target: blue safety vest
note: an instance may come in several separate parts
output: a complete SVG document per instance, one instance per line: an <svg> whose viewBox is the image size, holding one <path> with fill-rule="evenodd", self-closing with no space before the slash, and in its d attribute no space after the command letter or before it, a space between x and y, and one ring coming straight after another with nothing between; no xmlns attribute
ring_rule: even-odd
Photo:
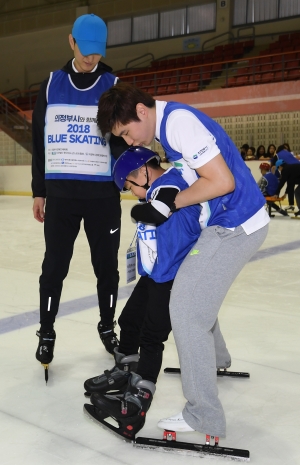
<svg viewBox="0 0 300 465"><path fill-rule="evenodd" d="M200 111L187 105L174 102L168 102L164 110L164 114L160 128L160 142L164 150L169 161L173 163L183 158L182 154L172 149L166 137L166 127L167 119L171 112L183 109L188 111L195 115L199 120L213 136L222 155L235 180L235 190L228 194L210 200L202 205L206 210L205 226L218 225L227 228L231 228L239 226L248 220L264 206L265 200L256 183L256 182L249 169L241 157L239 152L233 142L221 126L212 119Z"/></svg>

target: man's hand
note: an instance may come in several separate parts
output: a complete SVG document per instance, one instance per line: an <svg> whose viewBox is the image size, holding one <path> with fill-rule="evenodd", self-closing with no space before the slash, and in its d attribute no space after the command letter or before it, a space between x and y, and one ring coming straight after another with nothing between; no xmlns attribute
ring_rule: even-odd
<svg viewBox="0 0 300 465"><path fill-rule="evenodd" d="M35 219L39 222L43 223L44 222L45 214L45 198L41 197L36 197L34 198L33 209L33 215Z"/></svg>

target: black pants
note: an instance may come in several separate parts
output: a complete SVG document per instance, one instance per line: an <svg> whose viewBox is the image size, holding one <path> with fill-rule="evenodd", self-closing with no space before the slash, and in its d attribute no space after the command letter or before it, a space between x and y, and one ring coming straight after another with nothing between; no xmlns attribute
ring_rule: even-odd
<svg viewBox="0 0 300 465"><path fill-rule="evenodd" d="M300 211L300 185L299 185L295 188L294 193L294 194L296 201L297 206Z"/></svg>
<svg viewBox="0 0 300 465"><path fill-rule="evenodd" d="M119 352L126 355L137 354L140 348L140 357L137 372L142 378L156 383L158 375L160 371L162 362L162 355L164 348L163 342L167 340L171 329L171 325L169 313L169 304L171 289L173 284L173 280L163 283L156 283L149 277L141 277L122 311L118 321L120 328L120 339Z"/></svg>
<svg viewBox="0 0 300 465"><path fill-rule="evenodd" d="M74 243L79 232L82 219L90 248L92 265L97 279L97 290L101 321L105 325L113 323L117 296L119 279L118 266L118 252L120 240L121 214L120 200L118 195L112 197L100 199L72 199L48 197L46 201L44 232L46 249L40 279L40 321L42 330L52 330L58 310L64 280L68 273L70 263L73 253Z"/></svg>
<svg viewBox="0 0 300 465"><path fill-rule="evenodd" d="M288 202L290 206L294 206L294 202L295 192L294 193L295 188L295 184L288 183L287 185L287 189L286 189L288 196Z"/></svg>

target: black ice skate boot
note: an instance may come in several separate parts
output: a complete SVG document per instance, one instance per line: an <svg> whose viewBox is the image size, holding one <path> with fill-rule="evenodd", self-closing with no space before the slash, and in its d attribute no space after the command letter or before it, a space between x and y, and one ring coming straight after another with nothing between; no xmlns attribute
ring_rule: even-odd
<svg viewBox="0 0 300 465"><path fill-rule="evenodd" d="M110 325L103 325L100 320L97 327L100 338L105 348L110 354L114 355L114 348L118 347L119 343L116 333L114 331L114 327L116 326L116 322L115 321Z"/></svg>
<svg viewBox="0 0 300 465"><path fill-rule="evenodd" d="M146 414L150 407L156 387L154 383L147 380L143 380L138 374L131 373L129 380L127 389L122 398L117 398L108 394L104 395L99 393L93 393L91 396L91 401L93 405L85 404L84 409L92 418L97 420L104 426L126 439L132 441L137 433L141 430L145 423ZM118 423L118 427L111 424L104 420L109 417L113 418Z"/></svg>
<svg viewBox="0 0 300 465"><path fill-rule="evenodd" d="M127 356L119 352L117 347L114 350L115 366L110 370L105 370L103 374L90 379L86 380L84 384L85 391L85 396L88 397L94 392L98 392L104 394L110 391L117 391L117 395L119 392L123 393L126 389L131 371L135 371L137 369L139 358L139 354L129 355Z"/></svg>
<svg viewBox="0 0 300 465"><path fill-rule="evenodd" d="M52 362L54 355L54 347L56 338L56 334L54 330L50 331L43 331L39 330L35 333L39 338L39 342L38 347L36 353L36 359L44 365L47 365Z"/></svg>

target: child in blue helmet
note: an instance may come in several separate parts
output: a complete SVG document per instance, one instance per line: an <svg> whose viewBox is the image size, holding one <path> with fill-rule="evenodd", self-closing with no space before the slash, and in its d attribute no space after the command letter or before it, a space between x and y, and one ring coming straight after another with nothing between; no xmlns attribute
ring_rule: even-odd
<svg viewBox="0 0 300 465"><path fill-rule="evenodd" d="M84 385L91 398L92 405L85 406L90 414L104 424L106 416L111 416L118 421L119 425L114 431L125 437L132 438L144 426L145 416L155 391L155 386L162 362L163 342L167 340L171 327L169 312L170 291L177 271L183 260L201 234L199 221L200 205L194 205L178 210L174 206L174 200L178 192L188 187L187 183L175 168L163 169L159 164L159 157L153 152L143 147L131 147L121 155L114 167L114 180L120 190L127 189L144 201L132 207L131 216L137 222L138 270L141 276L122 312L118 321L120 328L120 345L115 350L116 367L101 375L87 380ZM111 390L121 390L123 395L112 398Z"/></svg>

